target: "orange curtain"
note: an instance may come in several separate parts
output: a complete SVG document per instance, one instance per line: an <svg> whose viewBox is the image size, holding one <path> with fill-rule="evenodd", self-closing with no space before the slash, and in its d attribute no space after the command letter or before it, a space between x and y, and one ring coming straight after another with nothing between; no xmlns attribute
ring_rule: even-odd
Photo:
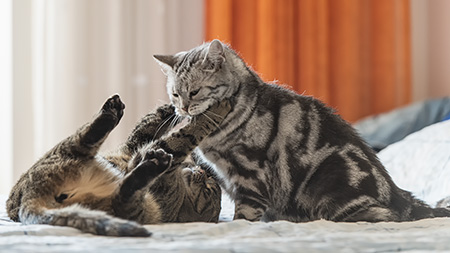
<svg viewBox="0 0 450 253"><path fill-rule="evenodd" d="M411 96L410 63L410 33L409 0L259 0L205 0L205 40L219 39L230 44L244 59L266 81L278 80L279 83L286 84L299 93L315 96L336 109L343 118L352 122L364 116L386 111L410 102Z"/></svg>

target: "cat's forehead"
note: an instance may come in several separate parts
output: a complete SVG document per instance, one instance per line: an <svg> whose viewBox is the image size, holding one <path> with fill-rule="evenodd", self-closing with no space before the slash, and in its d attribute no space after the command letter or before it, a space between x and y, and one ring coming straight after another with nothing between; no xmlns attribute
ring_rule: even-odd
<svg viewBox="0 0 450 253"><path fill-rule="evenodd" d="M170 92L180 93L178 94L180 95L186 94L193 90L197 89L199 86L199 80L201 79L194 77L197 76L191 73L187 73L185 74L176 76L174 82L170 82L170 84L168 83Z"/></svg>
<svg viewBox="0 0 450 253"><path fill-rule="evenodd" d="M198 47L191 50L177 53L175 56L177 58L177 62L174 66L174 70L177 75L181 75L184 71L189 70L194 70L191 68L196 68L203 60L204 59L207 52L206 47L202 46L203 47Z"/></svg>
<svg viewBox="0 0 450 253"><path fill-rule="evenodd" d="M188 91L196 87L201 80L203 80L208 73L202 71L201 66L204 56L201 52L196 51L192 52L190 51L178 56L178 60L173 69L175 82L173 82L174 88L180 92L184 91Z"/></svg>

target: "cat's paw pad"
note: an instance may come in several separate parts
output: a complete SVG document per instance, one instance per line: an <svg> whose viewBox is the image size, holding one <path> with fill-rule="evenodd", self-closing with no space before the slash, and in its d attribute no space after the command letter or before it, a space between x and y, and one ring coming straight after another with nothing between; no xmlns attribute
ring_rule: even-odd
<svg viewBox="0 0 450 253"><path fill-rule="evenodd" d="M170 167L172 160L173 156L162 149L158 149L156 150L152 149L145 153L143 160L145 161L149 161L153 162L156 166L162 170L165 170Z"/></svg>
<svg viewBox="0 0 450 253"><path fill-rule="evenodd" d="M102 108L102 114L108 114L117 117L117 120L120 120L123 115L125 107L124 103L121 100L119 95L117 94L116 94L107 99Z"/></svg>

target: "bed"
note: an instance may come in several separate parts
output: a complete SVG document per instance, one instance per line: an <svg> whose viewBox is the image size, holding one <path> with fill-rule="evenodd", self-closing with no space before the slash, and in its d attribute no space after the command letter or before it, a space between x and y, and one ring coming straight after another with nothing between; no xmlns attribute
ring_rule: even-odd
<svg viewBox="0 0 450 253"><path fill-rule="evenodd" d="M7 217L5 209L6 196L0 194L0 252L150 252L301 252L380 252L403 251L419 252L436 251L450 251L450 218L439 218L400 223L389 222L375 223L360 222L356 223L338 223L322 220L305 223L293 223L282 221L266 223L241 220L232 221L234 207L232 202L225 194L222 204L222 210L219 223L197 223L146 225L147 229L153 233L150 238L119 238L99 236L84 233L72 228L43 225L24 225L13 222ZM400 186L411 191L417 196L434 205L437 200L450 194L450 138L450 121L433 125L413 134L383 150L379 155L381 159Z"/></svg>

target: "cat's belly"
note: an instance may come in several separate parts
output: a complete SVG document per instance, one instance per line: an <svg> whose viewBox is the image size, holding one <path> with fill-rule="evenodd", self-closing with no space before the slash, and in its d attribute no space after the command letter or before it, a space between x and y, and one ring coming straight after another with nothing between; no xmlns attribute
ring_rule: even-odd
<svg viewBox="0 0 450 253"><path fill-rule="evenodd" d="M57 193L58 197L62 194L68 197L63 200L64 205L69 205L75 203L82 203L87 200L92 201L92 198L98 199L105 198L112 195L118 187L120 179L120 176L115 173L102 164L97 161L94 161L78 169L79 169L79 176L72 178L66 178L64 184L63 183Z"/></svg>

